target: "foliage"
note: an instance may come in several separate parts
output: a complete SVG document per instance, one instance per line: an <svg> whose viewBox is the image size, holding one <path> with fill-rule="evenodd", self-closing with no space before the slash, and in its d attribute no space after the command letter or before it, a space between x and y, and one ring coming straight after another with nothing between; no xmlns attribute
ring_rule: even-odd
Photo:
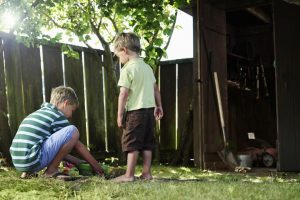
<svg viewBox="0 0 300 200"><path fill-rule="evenodd" d="M6 172L0 170L0 176L2 184L0 186L0 199L92 199L188 199L298 199L300 192L299 188L300 178L297 173L289 174L273 172L262 176L257 176L254 174L242 174L223 172L203 171L194 168L178 167L153 166L154 181L137 181L133 183L123 184L116 184L104 179L96 177L69 182L65 182L57 180L44 178L40 177L27 180L20 180L18 177L19 174L13 170ZM140 165L137 171L142 170Z"/></svg>
<svg viewBox="0 0 300 200"><path fill-rule="evenodd" d="M52 0L2 0L0 3L0 13L12 12L18 19L16 25L10 29L10 32L16 34L19 40L28 46L32 46L42 43L55 43L60 41L66 34L71 42L76 37L89 48L91 48L90 43L93 37L95 36L104 49L104 64L106 77L105 84L106 97L107 106L106 104L108 123L108 132L119 133L115 122L117 110L117 82L116 67L110 47L116 35L121 32L126 31L133 31L140 36L144 47L143 52L146 60L153 68L156 71L159 61L165 53L173 31L176 19L176 10L173 6L179 6L188 1L182 0L172 1L173 7L169 0L148 0L146 1L134 0ZM72 57L79 58L79 54L68 45L62 45L62 51ZM48 31L55 30L55 34Z"/></svg>
<svg viewBox="0 0 300 200"><path fill-rule="evenodd" d="M176 19L176 13L175 8L188 2L183 0L172 1L173 7L171 6L169 0L150 0L146 1L132 0L128 1L124 0L67 0L63 1L55 0L4 0L1 5L1 14L9 10L18 15L19 20L19 24L16 25L15 30L18 35L27 36L23 42L29 45L34 45L37 40L45 42L57 42L61 40L63 34L67 34L71 41L76 35L82 43L83 42L89 46L88 43L91 39L92 34L96 35L100 43L109 56L110 51L109 47L117 33L124 31L133 31L141 37L147 62L154 67L165 53L168 43L169 38L171 37ZM45 30L51 30L60 28L60 31L54 36Z"/></svg>

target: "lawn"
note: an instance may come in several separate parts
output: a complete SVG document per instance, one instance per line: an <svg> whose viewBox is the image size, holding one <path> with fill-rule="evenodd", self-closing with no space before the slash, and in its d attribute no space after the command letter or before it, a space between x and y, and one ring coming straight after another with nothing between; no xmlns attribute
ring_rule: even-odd
<svg viewBox="0 0 300 200"><path fill-rule="evenodd" d="M128 183L116 184L103 178L93 177L84 178L69 182L41 177L24 180L19 178L19 173L11 169L8 170L0 169L0 199L58 199L86 199L90 200L95 199L165 199L211 199L215 200L220 199L281 199L299 199L300 195L300 177L297 173L292 174L278 173L274 172L264 176L257 176L252 173L245 173L247 174L223 172L203 171L193 168L162 166L153 166L154 181L143 181L139 180L132 183ZM139 171L140 167L136 170Z"/></svg>

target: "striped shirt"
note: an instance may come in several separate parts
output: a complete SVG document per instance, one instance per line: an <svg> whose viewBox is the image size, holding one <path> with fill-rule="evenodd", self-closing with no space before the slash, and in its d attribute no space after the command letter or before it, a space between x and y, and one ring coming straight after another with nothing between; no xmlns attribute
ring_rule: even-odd
<svg viewBox="0 0 300 200"><path fill-rule="evenodd" d="M43 142L49 138L52 134L69 125L71 125L64 114L60 111L53 105L49 103L44 103L39 110L32 113L25 118L20 125L18 130L12 142L10 149L10 151L13 163L16 169L20 171L30 171L40 165L41 149Z"/></svg>

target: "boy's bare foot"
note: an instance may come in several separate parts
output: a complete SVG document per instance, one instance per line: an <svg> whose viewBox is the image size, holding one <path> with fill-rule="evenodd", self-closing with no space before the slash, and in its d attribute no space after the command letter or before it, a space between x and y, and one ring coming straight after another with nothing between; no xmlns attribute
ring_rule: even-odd
<svg viewBox="0 0 300 200"><path fill-rule="evenodd" d="M139 178L142 180L152 180L153 178L150 174L146 175L147 174L142 174L142 176L141 174Z"/></svg>
<svg viewBox="0 0 300 200"><path fill-rule="evenodd" d="M48 178L52 178L61 180L68 181L75 180L75 179L67 174L62 172L56 171L55 173L51 173L51 174L44 173L43 177Z"/></svg>
<svg viewBox="0 0 300 200"><path fill-rule="evenodd" d="M35 177L37 177L39 175L36 173L22 172L21 176L19 177L22 179L29 179Z"/></svg>
<svg viewBox="0 0 300 200"><path fill-rule="evenodd" d="M132 177L127 177L124 175L117 177L111 180L114 181L112 182L118 183L133 182L135 180L134 176Z"/></svg>
<svg viewBox="0 0 300 200"><path fill-rule="evenodd" d="M60 171L56 168L53 169L47 168L44 173L43 176L48 177L50 177L59 172Z"/></svg>

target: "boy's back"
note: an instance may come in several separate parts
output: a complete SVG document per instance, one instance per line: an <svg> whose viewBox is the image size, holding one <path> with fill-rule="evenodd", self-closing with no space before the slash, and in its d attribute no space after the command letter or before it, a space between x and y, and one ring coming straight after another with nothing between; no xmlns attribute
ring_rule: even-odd
<svg viewBox="0 0 300 200"><path fill-rule="evenodd" d="M12 158L14 165L18 170L22 171L26 171L31 168L39 165L40 151L41 145L50 135L56 131L61 128L69 125L69 122L63 114L53 105L49 103L44 103L39 110L32 113L25 118L20 125L18 130L12 142L10 150Z"/></svg>
<svg viewBox="0 0 300 200"><path fill-rule="evenodd" d="M79 104L78 98L74 90L70 87L63 86L59 86L51 90L50 103L43 103L42 108L27 116L22 122L12 142L10 150L14 166L18 171L22 171L21 178L30 178L31 176L45 168L44 176L66 180L72 180L69 175L59 171L59 165L61 161L65 160L77 166L83 161L69 154L72 149L76 150L79 155L91 165L93 169L97 174L102 175L103 171L96 160L93 157L88 150L79 140L79 132L77 128L69 123L68 118L71 118L76 109L78 108Z"/></svg>
<svg viewBox="0 0 300 200"><path fill-rule="evenodd" d="M133 33L121 33L116 38L114 42L114 52L121 63L125 64L121 71L120 78L118 84L120 87L120 91L118 99L118 110L117 123L119 128L124 127L122 138L122 150L127 153L127 169L125 174L114 179L115 182L127 182L134 181L134 174L139 151L143 153L143 169L141 178L149 180L152 179L151 170L152 151L155 147L154 126L155 119L159 119L163 116L163 112L161 104L161 99L159 90L155 82L156 82L152 69L138 56L141 50L139 37ZM124 115L125 107L128 112Z"/></svg>
<svg viewBox="0 0 300 200"><path fill-rule="evenodd" d="M138 110L136 109L155 107L154 86L156 80L153 73L152 69L149 65L144 62L142 58L137 58L131 60L125 64L121 71L120 80L119 78L118 86L125 87L129 89L129 93L127 105L127 111L134 110Z"/></svg>

